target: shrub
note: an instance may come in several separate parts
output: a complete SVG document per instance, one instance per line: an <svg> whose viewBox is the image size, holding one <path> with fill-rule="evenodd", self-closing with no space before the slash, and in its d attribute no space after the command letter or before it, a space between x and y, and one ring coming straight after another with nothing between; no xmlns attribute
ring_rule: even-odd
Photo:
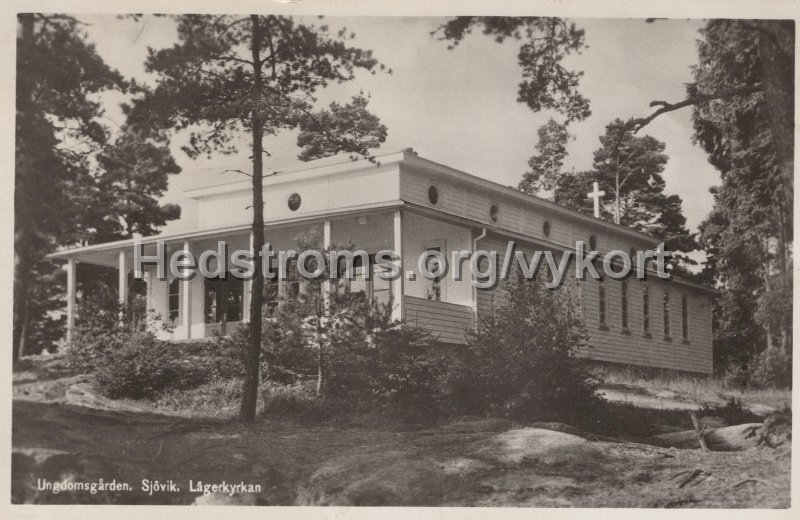
<svg viewBox="0 0 800 520"><path fill-rule="evenodd" d="M105 293L80 301L73 340L66 347L65 351L69 364L76 369L88 373L93 372L106 354L120 348L134 336L155 340L157 329L155 325L154 314L148 314L133 306L126 308L121 307L115 296Z"/></svg>
<svg viewBox="0 0 800 520"><path fill-rule="evenodd" d="M351 412L388 410L407 419L418 420L431 417L436 413L443 369L440 350L435 347L432 336L421 329L405 326L391 320L391 306L370 303L362 293L333 292L327 306L322 307L318 292L309 290L301 294L297 300L287 301L266 319L263 337L263 374L265 381L263 396L268 414L322 418L330 415L332 410L345 415Z"/></svg>
<svg viewBox="0 0 800 520"><path fill-rule="evenodd" d="M82 302L74 340L68 345L66 353L70 366L86 373L94 373L97 385L104 394L112 398L149 399L168 389L189 389L208 382L222 381L240 377L243 372L243 362L240 338L247 335L246 327L236 331L232 339L219 337L214 341L171 343L157 339L158 321L134 307L122 309L114 298L100 295Z"/></svg>
<svg viewBox="0 0 800 520"><path fill-rule="evenodd" d="M756 387L761 388L787 388L791 387L792 379L792 355L781 348L768 348L758 355L754 361L751 379L751 384Z"/></svg>
<svg viewBox="0 0 800 520"><path fill-rule="evenodd" d="M740 390L745 389L750 383L751 375L746 365L738 362L731 361L721 366L715 368L716 378L720 380L725 388Z"/></svg>
<svg viewBox="0 0 800 520"><path fill-rule="evenodd" d="M442 350L438 349L432 336L425 330L407 325L402 326L398 325L378 332L375 338L375 347L370 370L373 377L372 389L374 393L389 409L402 415L406 420L425 421L433 419L439 412L441 385L441 379L444 373Z"/></svg>
<svg viewBox="0 0 800 520"><path fill-rule="evenodd" d="M507 294L506 301L480 317L476 331L468 338L468 345L453 350L452 364L446 377L446 402L451 411L471 415L495 415L517 420L558 420L581 426L600 401L583 362L576 357L576 352L585 342L585 331L571 299L561 291L548 291L540 279L526 279L516 273L501 287Z"/></svg>
<svg viewBox="0 0 800 520"><path fill-rule="evenodd" d="M209 375L202 366L198 366L191 357L186 356L186 351L171 344L156 340L152 335L145 333L134 333L129 336L119 345L103 354L95 371L95 380L101 391L110 398L150 399L167 388L191 388L209 380Z"/></svg>
<svg viewBox="0 0 800 520"><path fill-rule="evenodd" d="M700 414L706 416L716 416L721 418L729 425L757 422L761 422L758 416L748 409L740 400L735 397L728 397L723 405L717 404L705 404L702 408Z"/></svg>

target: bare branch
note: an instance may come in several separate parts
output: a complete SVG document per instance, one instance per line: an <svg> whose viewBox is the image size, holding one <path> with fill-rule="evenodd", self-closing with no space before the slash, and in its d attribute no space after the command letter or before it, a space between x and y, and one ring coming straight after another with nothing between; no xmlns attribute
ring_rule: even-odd
<svg viewBox="0 0 800 520"><path fill-rule="evenodd" d="M645 118L634 119L629 122L623 130L632 129L635 134L642 128L651 122L660 115L686 107L718 99L722 99L742 95L746 95L758 92L762 92L765 89L761 83L750 85L746 85L721 91L716 93L698 94L676 103L670 103L663 101L654 101L650 103L650 107L659 106L662 107Z"/></svg>
<svg viewBox="0 0 800 520"><path fill-rule="evenodd" d="M244 175L252 178L252 174L243 171L238 169L227 169L220 172L219 173L220 175L231 172L243 174Z"/></svg>
<svg viewBox="0 0 800 520"><path fill-rule="evenodd" d="M243 63L248 65L253 66L253 62L231 55L221 55L219 56L211 56L208 58L212 60L227 61L231 61Z"/></svg>

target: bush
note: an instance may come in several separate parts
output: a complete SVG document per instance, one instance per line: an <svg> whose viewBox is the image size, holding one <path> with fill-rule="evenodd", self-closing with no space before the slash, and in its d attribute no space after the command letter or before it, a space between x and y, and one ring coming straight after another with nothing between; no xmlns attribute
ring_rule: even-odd
<svg viewBox="0 0 800 520"><path fill-rule="evenodd" d="M750 383L751 375L746 365L738 362L731 361L721 366L715 368L715 377L721 381L724 387L732 389L741 390L745 389Z"/></svg>
<svg viewBox="0 0 800 520"><path fill-rule="evenodd" d="M790 388L792 381L792 355L781 348L769 348L758 355L754 361L751 379L751 384L756 387L761 388Z"/></svg>
<svg viewBox="0 0 800 520"><path fill-rule="evenodd" d="M446 377L446 403L453 412L469 415L492 415L518 420L562 421L578 426L583 425L600 400L583 362L576 357L576 352L585 342L585 332L571 298L562 291L549 291L539 279L527 280L517 273L501 287L507 294L506 301L480 318L475 333L471 334L465 347L453 350L452 363Z"/></svg>
<svg viewBox="0 0 800 520"><path fill-rule="evenodd" d="M702 407L700 414L704 416L714 416L722 418L728 425L733 425L747 423L761 422L761 419L747 408L741 401L735 397L726 398L724 405L714 404L707 404Z"/></svg>
<svg viewBox="0 0 800 520"><path fill-rule="evenodd" d="M247 335L246 327L236 331L232 339L219 337L214 341L172 343L159 340L157 334L159 329L155 324L159 322L136 308L122 309L112 297L99 296L82 302L74 341L65 349L70 366L86 373L94 373L97 385L104 394L112 398L151 399L167 389L190 389L202 384L242 377L243 361L240 338Z"/></svg>
<svg viewBox="0 0 800 520"><path fill-rule="evenodd" d="M132 335L151 341L155 340L158 329L154 324L157 320L155 314L148 314L136 306L125 308L121 307L115 296L108 293L102 293L91 298L87 298L80 302L73 339L66 347L65 352L70 366L86 373L93 372L106 354L120 348L130 340Z"/></svg>
<svg viewBox="0 0 800 520"><path fill-rule="evenodd" d="M195 387L209 380L209 374L205 367L197 365L193 356L186 356L186 350L179 348L172 344L156 340L152 335L145 333L134 333L127 337L122 343L111 350L106 351L100 358L95 373L96 383L104 394L112 398L151 399L161 392L169 388L185 389Z"/></svg>
<svg viewBox="0 0 800 520"><path fill-rule="evenodd" d="M431 334L422 329L406 325L389 328L376 333L374 353L370 372L372 376L372 390L378 399L394 413L399 413L405 420L430 421L438 414L441 394L441 380L444 373L444 365L442 351L437 347Z"/></svg>

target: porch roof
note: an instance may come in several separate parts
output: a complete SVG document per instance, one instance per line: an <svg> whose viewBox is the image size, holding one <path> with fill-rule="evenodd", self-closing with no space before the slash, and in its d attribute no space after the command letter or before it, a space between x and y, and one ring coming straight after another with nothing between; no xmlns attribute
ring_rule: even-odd
<svg viewBox="0 0 800 520"><path fill-rule="evenodd" d="M119 252L127 249L132 249L136 242L145 245L163 241L168 244L223 235L227 236L248 233L251 228L250 224L239 225L169 234L160 234L76 247L67 248L48 254L46 258L67 260L71 258L87 263L112 267L117 267ZM351 207L347 209L306 214L298 218L265 220L265 227L283 227L311 221L317 221L321 219L365 214L373 212L402 206L403 202L398 200L387 203L371 204Z"/></svg>

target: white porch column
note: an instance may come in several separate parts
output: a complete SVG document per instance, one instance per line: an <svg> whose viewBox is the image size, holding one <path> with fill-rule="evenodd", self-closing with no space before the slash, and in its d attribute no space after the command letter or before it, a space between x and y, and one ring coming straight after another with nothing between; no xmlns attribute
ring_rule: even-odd
<svg viewBox="0 0 800 520"><path fill-rule="evenodd" d="M182 326L184 331L185 339L191 339L191 279L183 279L181 282L181 300L180 313ZM190 252L190 245L188 240L183 243L183 251L188 255Z"/></svg>
<svg viewBox="0 0 800 520"><path fill-rule="evenodd" d="M331 247L331 224L330 220L325 220L323 224L323 242L322 246L323 250L322 253L326 258L327 262L327 255ZM329 306L331 285L331 271L337 267L335 266L328 266L329 270L327 277L323 282L321 287L322 291L323 303L326 309Z"/></svg>
<svg viewBox="0 0 800 520"><path fill-rule="evenodd" d="M393 227L394 247L394 252L398 255L399 259L397 262L400 268L399 276L392 281L393 306L392 315L392 320L400 320L404 319L403 298L404 291L403 286L405 273L402 270L403 265L402 258L403 253L402 248L402 213L400 209L396 209L394 212Z"/></svg>
<svg viewBox="0 0 800 520"><path fill-rule="evenodd" d="M74 258L69 258L65 267L67 272L67 290L66 294L67 300L67 306L66 311L67 315L66 332L66 338L67 342L72 342L75 323L75 307L76 293L75 289L76 283L76 262Z"/></svg>
<svg viewBox="0 0 800 520"><path fill-rule="evenodd" d="M246 323L250 321L250 309L252 285L252 280L248 279L243 281L242 320ZM255 252L253 247L254 239L252 230L249 235L249 249L253 256L255 262Z"/></svg>
<svg viewBox="0 0 800 520"><path fill-rule="evenodd" d="M118 292L119 302L121 306L126 306L128 297L128 272L127 259L124 250L119 252L118 257Z"/></svg>

